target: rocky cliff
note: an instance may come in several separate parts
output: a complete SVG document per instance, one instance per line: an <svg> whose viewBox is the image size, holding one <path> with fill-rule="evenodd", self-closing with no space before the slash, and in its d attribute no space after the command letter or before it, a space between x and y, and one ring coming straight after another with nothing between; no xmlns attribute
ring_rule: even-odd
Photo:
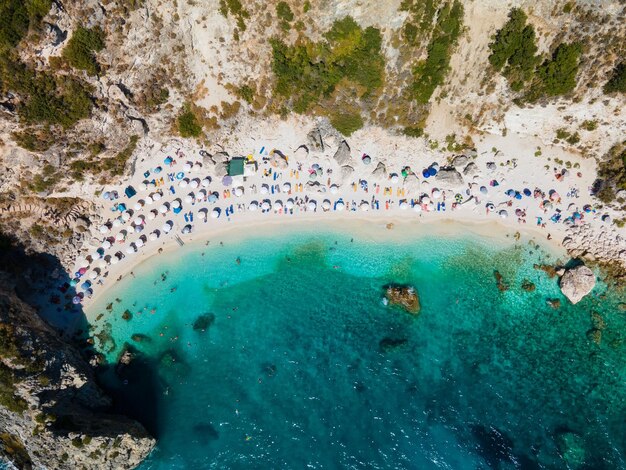
<svg viewBox="0 0 626 470"><path fill-rule="evenodd" d="M5 276L0 278L0 458L10 461L19 468L78 469L115 469L134 468L148 455L155 442L140 424L125 417L106 413L112 403L95 382L93 371L74 348L62 340L36 313L32 308L17 297Z"/></svg>

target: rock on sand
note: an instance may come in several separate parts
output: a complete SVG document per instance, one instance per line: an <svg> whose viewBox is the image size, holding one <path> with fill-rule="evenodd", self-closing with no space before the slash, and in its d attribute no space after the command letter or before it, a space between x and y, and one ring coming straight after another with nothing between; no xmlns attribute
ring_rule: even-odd
<svg viewBox="0 0 626 470"><path fill-rule="evenodd" d="M569 299L572 304L576 304L585 296L591 292L595 285L595 275L591 269L584 265L580 265L565 272L560 281L560 287L563 294Z"/></svg>

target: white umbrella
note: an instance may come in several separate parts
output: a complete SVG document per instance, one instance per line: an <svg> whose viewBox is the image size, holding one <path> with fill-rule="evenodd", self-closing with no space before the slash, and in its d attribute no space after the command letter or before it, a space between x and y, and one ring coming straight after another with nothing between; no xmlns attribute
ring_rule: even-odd
<svg viewBox="0 0 626 470"><path fill-rule="evenodd" d="M154 241L158 239L158 234L155 232L151 232L153 233L150 233L149 237L148 237L150 241Z"/></svg>
<svg viewBox="0 0 626 470"><path fill-rule="evenodd" d="M99 268L105 268L107 265L107 261L106 263L105 259L100 259L94 264Z"/></svg>
<svg viewBox="0 0 626 470"><path fill-rule="evenodd" d="M149 211L147 215L148 220L153 220L155 219L157 214L156 215L155 211Z"/></svg>
<svg viewBox="0 0 626 470"><path fill-rule="evenodd" d="M307 206L308 210L315 210L316 206L316 202L311 200L308 204Z"/></svg>
<svg viewBox="0 0 626 470"><path fill-rule="evenodd" d="M212 210L211 214L211 218L213 218L215 219L219 217L220 213L220 211L216 208Z"/></svg>
<svg viewBox="0 0 626 470"><path fill-rule="evenodd" d="M285 207L290 210L291 209L294 207L294 200L290 198L290 199L287 200L286 203Z"/></svg>
<svg viewBox="0 0 626 470"><path fill-rule="evenodd" d="M153 201L159 201L162 197L163 196L159 193L154 193L152 197Z"/></svg>
<svg viewBox="0 0 626 470"><path fill-rule="evenodd" d="M399 178L397 174L393 174L390 179L393 184L397 183L399 180Z"/></svg>
<svg viewBox="0 0 626 470"><path fill-rule="evenodd" d="M112 224L113 224L114 227L118 227L122 225L122 222L118 219L120 218L115 218L117 219L114 219Z"/></svg>
<svg viewBox="0 0 626 470"><path fill-rule="evenodd" d="M421 203L425 204L430 202L430 198L426 195L423 195L421 199Z"/></svg>
<svg viewBox="0 0 626 470"><path fill-rule="evenodd" d="M188 186L188 182L184 179L180 181L178 186L181 188L184 188Z"/></svg>
<svg viewBox="0 0 626 470"><path fill-rule="evenodd" d="M439 189L435 188L432 191L432 197L433 199L437 199L441 197L441 191Z"/></svg>
<svg viewBox="0 0 626 470"><path fill-rule="evenodd" d="M171 204L172 208L177 209L177 208L181 207L180 201L178 200L173 200Z"/></svg>
<svg viewBox="0 0 626 470"><path fill-rule="evenodd" d="M281 209L282 209L283 205L282 201L278 200L274 202L274 210L277 211Z"/></svg>
<svg viewBox="0 0 626 470"><path fill-rule="evenodd" d="M116 236L116 240L119 241L123 241L125 238L125 233L121 232L119 232Z"/></svg>
<svg viewBox="0 0 626 470"><path fill-rule="evenodd" d="M345 208L345 204L343 202L339 201L340 202L337 202L335 206L335 210L344 210Z"/></svg>
<svg viewBox="0 0 626 470"><path fill-rule="evenodd" d="M132 246L127 247L125 251L126 251L127 254L130 254L135 253L135 247L131 245Z"/></svg>
<svg viewBox="0 0 626 470"><path fill-rule="evenodd" d="M202 168L202 164L199 162L195 162L193 169L193 171L200 171Z"/></svg>
<svg viewBox="0 0 626 470"><path fill-rule="evenodd" d="M77 259L76 263L79 268L87 268L89 265L90 264L88 260L84 258L80 257L82 258Z"/></svg>
<svg viewBox="0 0 626 470"><path fill-rule="evenodd" d="M324 200L322 204L322 208L325 210L329 210L331 206L331 204L329 200Z"/></svg>
<svg viewBox="0 0 626 470"><path fill-rule="evenodd" d="M104 240L102 244L102 248L106 249L105 250L110 248L111 246L111 242L107 240Z"/></svg>
<svg viewBox="0 0 626 470"><path fill-rule="evenodd" d="M198 180L196 178L189 183L189 186L193 189L194 189L198 188L199 184Z"/></svg>
<svg viewBox="0 0 626 470"><path fill-rule="evenodd" d="M101 234L105 234L109 232L110 230L108 226L106 225L102 225L99 229L99 230Z"/></svg>
<svg viewBox="0 0 626 470"><path fill-rule="evenodd" d="M287 182L282 185L282 191L285 192L289 192L291 189L291 184Z"/></svg>
<svg viewBox="0 0 626 470"><path fill-rule="evenodd" d="M192 168L192 167L191 163L188 162L184 164L183 169L186 172L190 171Z"/></svg>
<svg viewBox="0 0 626 470"><path fill-rule="evenodd" d="M139 239L135 242L136 247L142 247L144 246L144 242L141 238Z"/></svg>
<svg viewBox="0 0 626 470"><path fill-rule="evenodd" d="M144 191L148 189L148 183L144 181L140 184L140 188L143 192Z"/></svg>
<svg viewBox="0 0 626 470"><path fill-rule="evenodd" d="M146 204L151 205L154 201L153 197L151 196L153 195L148 195L145 200L146 200Z"/></svg>
<svg viewBox="0 0 626 470"><path fill-rule="evenodd" d="M333 184L332 186L331 184L330 190L331 194L337 194L339 189L338 186Z"/></svg>
<svg viewBox="0 0 626 470"><path fill-rule="evenodd" d="M159 208L159 212L163 214L167 213L168 211L168 207L165 205L161 205Z"/></svg>
<svg viewBox="0 0 626 470"><path fill-rule="evenodd" d="M208 187L210 184L210 180L208 178L204 178L201 182L201 185L204 187Z"/></svg>
<svg viewBox="0 0 626 470"><path fill-rule="evenodd" d="M117 264L119 262L119 258L116 256L112 256L110 261L112 265L113 264Z"/></svg>
<svg viewBox="0 0 626 470"><path fill-rule="evenodd" d="M269 190L269 188L267 184L263 184L261 187L260 192L262 194L268 194Z"/></svg>
<svg viewBox="0 0 626 470"><path fill-rule="evenodd" d="M404 202L401 202L399 207L401 208L399 209L405 210L409 208L407 207L409 207L407 202L403 201Z"/></svg>
<svg viewBox="0 0 626 470"><path fill-rule="evenodd" d="M135 210L139 210L144 206L138 202L134 204L133 209Z"/></svg>
<svg viewBox="0 0 626 470"><path fill-rule="evenodd" d="M258 202L254 201L253 201L249 204L248 209L251 211L256 211L258 208Z"/></svg>
<svg viewBox="0 0 626 470"><path fill-rule="evenodd" d="M234 189L235 196L239 197L243 196L244 192L244 191L243 187L238 187Z"/></svg>
<svg viewBox="0 0 626 470"><path fill-rule="evenodd" d="M360 209L363 211L368 211L370 207L369 203L365 202L362 202L360 206Z"/></svg>
<svg viewBox="0 0 626 470"><path fill-rule="evenodd" d="M193 199L193 197L192 193L191 193L186 196L185 197L185 202L189 204L192 203Z"/></svg>
<svg viewBox="0 0 626 470"><path fill-rule="evenodd" d="M162 226L162 231L166 233L167 233L172 229L172 225L168 222Z"/></svg>
<svg viewBox="0 0 626 470"><path fill-rule="evenodd" d="M417 204L416 203L413 207L413 210L418 213L422 211L422 209L421 205Z"/></svg>
<svg viewBox="0 0 626 470"><path fill-rule="evenodd" d="M267 210L271 208L271 205L268 203L270 202L264 201L261 206L261 207L263 210Z"/></svg>
<svg viewBox="0 0 626 470"><path fill-rule="evenodd" d="M89 275L89 277L92 281L93 280L97 279L98 275L99 274L95 271L91 271Z"/></svg>
<svg viewBox="0 0 626 470"><path fill-rule="evenodd" d="M135 234L136 233L140 233L143 229L143 225L136 225L134 229Z"/></svg>
<svg viewBox="0 0 626 470"><path fill-rule="evenodd" d="M123 213L121 217L122 217L123 221L128 222L130 220L131 216L131 214L127 211Z"/></svg>
<svg viewBox="0 0 626 470"><path fill-rule="evenodd" d="M191 232L191 227L190 225L186 225L182 230L182 234L187 234Z"/></svg>
<svg viewBox="0 0 626 470"><path fill-rule="evenodd" d="M499 216L504 219L508 217L508 212L505 210L500 210L499 212Z"/></svg>
<svg viewBox="0 0 626 470"><path fill-rule="evenodd" d="M144 223L143 216L139 216L134 219L134 224L136 225L140 225Z"/></svg>

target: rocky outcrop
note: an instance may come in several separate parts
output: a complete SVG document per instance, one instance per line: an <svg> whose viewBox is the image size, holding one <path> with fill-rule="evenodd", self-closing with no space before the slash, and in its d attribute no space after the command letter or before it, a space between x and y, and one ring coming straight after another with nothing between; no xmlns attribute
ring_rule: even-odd
<svg viewBox="0 0 626 470"><path fill-rule="evenodd" d="M73 347L61 340L55 331L40 319L35 311L16 296L4 283L0 283L0 365L2 388L0 395L0 457L13 462L19 468L73 469L78 468L120 469L136 467L150 452L155 442L140 424L126 417L105 413L112 403L96 384L92 370Z"/></svg>
<svg viewBox="0 0 626 470"><path fill-rule="evenodd" d="M413 314L418 314L421 307L418 295L416 289L412 286L405 286L391 285L386 287L385 294L385 299L389 305L396 305Z"/></svg>
<svg viewBox="0 0 626 470"><path fill-rule="evenodd" d="M591 292L595 285L595 275L591 269L584 265L582 265L566 270L560 280L560 287L563 294L569 299L572 304L576 304L585 296Z"/></svg>
<svg viewBox="0 0 626 470"><path fill-rule="evenodd" d="M452 168L441 168L435 178L437 182L443 186L452 187L457 187L463 185L464 181L462 176L456 169Z"/></svg>
<svg viewBox="0 0 626 470"><path fill-rule="evenodd" d="M340 165L344 165L351 161L350 148L347 142L344 139L339 145L339 146L333 157L336 162Z"/></svg>

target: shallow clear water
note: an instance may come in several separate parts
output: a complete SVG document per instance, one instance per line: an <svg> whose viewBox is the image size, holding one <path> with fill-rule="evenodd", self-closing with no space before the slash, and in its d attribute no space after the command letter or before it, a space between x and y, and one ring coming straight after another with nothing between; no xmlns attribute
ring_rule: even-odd
<svg viewBox="0 0 626 470"><path fill-rule="evenodd" d="M91 315L104 314L96 324L97 346L114 365L102 376L116 397L119 409L140 417L159 438L158 447L141 468L434 468L624 468L626 455L626 348L622 343L626 325L626 314L617 307L624 299L600 285L576 307L561 296L555 279L532 267L536 261L556 261L533 244L500 246L475 238L422 237L384 243L333 233L314 234L305 231L276 238L254 238L235 243L187 246L172 255L155 258L137 268L89 310ZM382 304L382 286L389 283L410 283L417 287L423 309L417 317ZM130 367L116 369L115 363L126 341L141 353ZM587 338L593 310L604 320L600 346ZM203 313L214 319L204 332L194 330L193 323ZM498 289L493 270L498 270L510 288L503 293ZM526 278L537 286L533 293L520 287ZM549 297L562 300L557 310L545 303ZM121 319L127 309L133 319Z"/></svg>

